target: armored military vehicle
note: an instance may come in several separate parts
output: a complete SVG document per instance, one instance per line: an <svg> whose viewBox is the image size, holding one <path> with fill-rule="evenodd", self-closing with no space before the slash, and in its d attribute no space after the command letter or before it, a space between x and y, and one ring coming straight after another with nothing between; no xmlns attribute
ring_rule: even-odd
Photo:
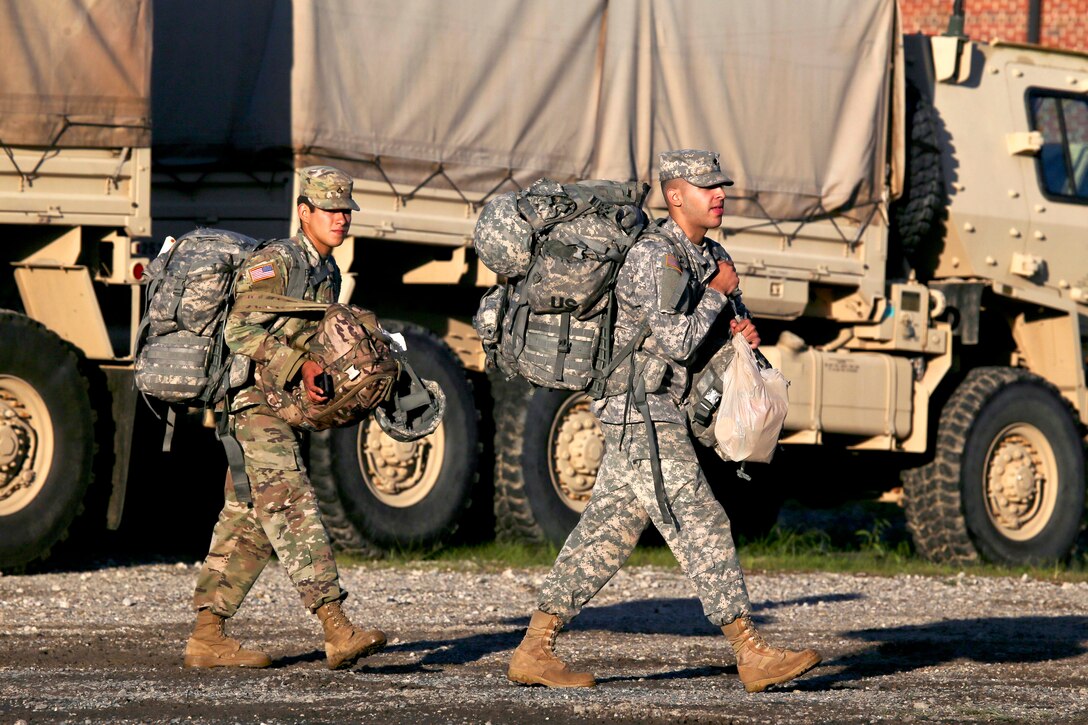
<svg viewBox="0 0 1088 725"><path fill-rule="evenodd" d="M151 160L145 136L111 146L57 144L46 132L16 148L0 125L14 170L0 163L0 212L10 268L2 278L4 345L0 357L0 538L0 567L41 556L75 515L96 457L112 459L114 517L125 490L131 329L144 234L157 241L203 222L266 238L291 233L294 169L317 162L341 165L356 176L355 242L336 251L347 278L344 295L405 331L418 371L447 388L449 417L433 437L399 444L368 424L312 436L309 464L332 535L345 548L439 543L492 507L499 535L560 541L588 500L603 448L587 399L488 376L470 320L482 292L497 280L470 251L473 222L487 199L541 177L655 180L656 153L683 146L715 149L736 182L719 238L738 264L746 303L758 320L765 355L791 379L791 409L777 460L747 485L725 466L714 477L738 530L755 534L772 524L785 494L816 502L887 489L900 493L917 549L932 560L1019 562L1061 559L1074 547L1084 514L1085 350L1088 268L1083 250L1088 214L1088 56L1058 50L948 37L902 36L895 1L729 4L698 0L672 5L556 0L549 2L273 2L240 8L199 0L134 7L154 37L149 88L135 96L152 101ZM99 159L92 207L118 216L77 216L78 193L59 162L76 154ZM24 93L23 76L3 76L0 100ZM58 514L48 527L34 506L47 500ZM126 45L147 62L144 39Z"/></svg>

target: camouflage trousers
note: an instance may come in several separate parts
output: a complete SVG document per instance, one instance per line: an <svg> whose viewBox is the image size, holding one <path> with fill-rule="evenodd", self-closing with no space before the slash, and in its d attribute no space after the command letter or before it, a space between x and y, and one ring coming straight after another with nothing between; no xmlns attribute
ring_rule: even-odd
<svg viewBox="0 0 1088 725"><path fill-rule="evenodd" d="M588 505L564 545L542 587L538 607L568 623L613 576L630 555L649 521L654 523L695 588L708 619L718 627L750 612L750 603L726 513L712 493L698 463L685 425L657 423L661 463L667 498L680 529L662 518L656 497L643 425L627 426L624 451L620 448L623 425L603 424L606 451Z"/></svg>
<svg viewBox="0 0 1088 725"><path fill-rule="evenodd" d="M235 414L233 423L234 433L243 450L246 472L250 480L252 507L238 501L228 472L225 490L225 503L214 529L210 549L198 578L193 603L195 609L208 608L225 618L233 615L274 553L285 568L306 606L313 611L325 603L342 600L346 594L340 589L337 569L328 537L320 517L314 492L303 467L295 431L263 406L256 406Z"/></svg>

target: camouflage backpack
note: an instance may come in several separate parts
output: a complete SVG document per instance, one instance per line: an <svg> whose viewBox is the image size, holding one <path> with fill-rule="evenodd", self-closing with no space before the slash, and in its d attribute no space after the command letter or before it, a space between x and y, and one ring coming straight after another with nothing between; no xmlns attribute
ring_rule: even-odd
<svg viewBox="0 0 1088 725"><path fill-rule="evenodd" d="M632 350L612 350L612 328L614 317L614 280L621 264L648 221L640 208L649 186L639 182L587 181L564 185L544 178L522 191L499 195L484 207L474 231L475 252L489 269L507 278L506 283L492 288L483 297L473 323L490 361L508 376L520 375L537 386L571 390L583 390L596 399L605 395L610 375Z"/></svg>
<svg viewBox="0 0 1088 725"><path fill-rule="evenodd" d="M193 406L209 406L222 399L229 388L243 384L248 373L248 360L229 355L222 334L234 287L237 271L256 250L270 244L280 244L287 253L292 269L309 270L310 266L297 246L284 240L260 242L242 234L219 229L199 228L184 235L164 250L149 264L145 275L147 279L146 309L138 330L135 369L136 385L144 394L173 404ZM291 274L289 296L301 298L310 282L308 275Z"/></svg>
<svg viewBox="0 0 1088 725"><path fill-rule="evenodd" d="M293 347L306 350L309 358L321 366L331 377L331 390L327 392L329 399L323 403L312 402L302 385L282 386L264 365L257 365L255 375L257 384L273 412L293 427L313 431L350 425L363 419L379 405L390 400L401 371L401 364L373 312L351 305L314 305L325 309L323 318L316 328L289 342ZM236 306L238 310L281 309L277 307L261 306L261 302L277 296L248 294L240 297Z"/></svg>
<svg viewBox="0 0 1088 725"><path fill-rule="evenodd" d="M313 403L299 382L284 381L261 364L255 366L255 381L273 412L293 427L313 431L353 425L373 413L380 428L395 440L406 442L417 440L434 432L443 419L446 403L444 392L435 382L418 378L404 351L383 328L373 312L352 305L305 302L274 294L251 292L239 297L234 307L235 311L256 312L324 313L318 325L288 340L288 344L306 352L306 358L318 364L330 378L318 384L332 393L324 403Z"/></svg>

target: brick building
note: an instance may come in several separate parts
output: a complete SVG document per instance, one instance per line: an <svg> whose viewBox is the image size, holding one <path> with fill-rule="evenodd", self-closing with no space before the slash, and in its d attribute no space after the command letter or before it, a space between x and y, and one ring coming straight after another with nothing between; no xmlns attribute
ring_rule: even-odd
<svg viewBox="0 0 1088 725"><path fill-rule="evenodd" d="M965 33L973 39L988 41L996 39L1014 42L1033 42L1044 46L1071 49L1088 52L1088 0L965 0L964 5L966 16ZM900 0L904 33L940 34L946 31L954 0Z"/></svg>

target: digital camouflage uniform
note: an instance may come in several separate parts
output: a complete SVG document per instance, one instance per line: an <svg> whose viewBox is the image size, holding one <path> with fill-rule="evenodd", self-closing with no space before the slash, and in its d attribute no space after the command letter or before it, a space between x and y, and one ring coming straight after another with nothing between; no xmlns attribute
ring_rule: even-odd
<svg viewBox="0 0 1088 725"><path fill-rule="evenodd" d="M274 552L297 588L305 605L313 612L323 604L344 599L333 554L301 456L296 432L269 409L256 385L250 384L228 398L233 432L242 449L253 501L252 507L239 502L229 478L225 487L226 501L215 527L209 554L198 577L193 607L197 609L208 608L222 617L232 617ZM231 313L225 325L225 340L232 351L245 356L287 380L295 378L303 362L302 353L285 343L293 336L317 325L318 318L291 317L273 313ZM273 245L260 249L240 271L235 295L253 291L284 295L290 273L309 273L311 281L304 299L324 303L336 302L340 289L340 272L331 255L323 260L313 245L301 232L288 241L301 247L311 265L310 270L291 271L289 253ZM310 197L320 206L321 199Z"/></svg>
<svg viewBox="0 0 1088 725"><path fill-rule="evenodd" d="M689 366L719 314L727 307L727 297L706 285L717 269L717 260L727 258L720 245L708 239L693 244L671 218L641 238L629 252L617 278L616 293L618 304L614 346L622 349L645 321L650 333L636 359L647 384L647 403L656 433L666 496L676 523L663 519L655 495L647 435L641 415L630 406L627 394L609 396L595 403L592 410L602 423L606 451L589 502L544 583L539 598L540 609L567 622L609 581L630 555L648 522L655 524L696 589L710 622L720 626L750 612L750 604L732 537L729 520L700 469L682 407L690 385ZM729 184L716 165L704 169L706 152L675 152L663 155L662 180L682 176L701 186Z"/></svg>

